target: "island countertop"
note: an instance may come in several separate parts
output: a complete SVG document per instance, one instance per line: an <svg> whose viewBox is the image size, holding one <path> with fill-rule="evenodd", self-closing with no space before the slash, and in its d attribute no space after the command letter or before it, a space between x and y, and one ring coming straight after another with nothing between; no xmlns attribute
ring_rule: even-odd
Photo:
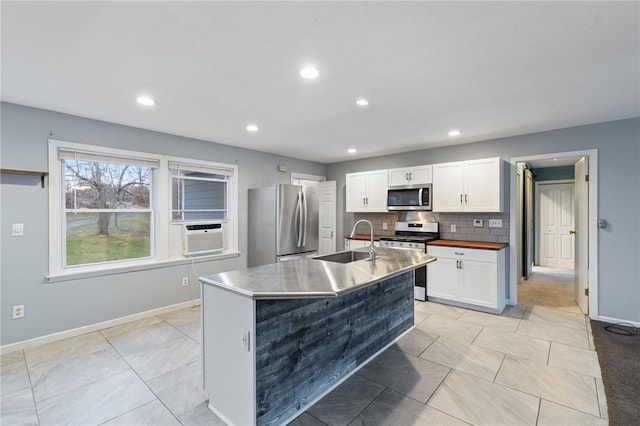
<svg viewBox="0 0 640 426"><path fill-rule="evenodd" d="M312 258L293 260L204 276L199 278L203 284L216 286L242 295L252 299L288 299L336 297L414 269L436 260L434 257L417 250L403 250L384 248L376 248L377 257L375 261L360 260L344 264ZM368 252L367 248L354 251Z"/></svg>

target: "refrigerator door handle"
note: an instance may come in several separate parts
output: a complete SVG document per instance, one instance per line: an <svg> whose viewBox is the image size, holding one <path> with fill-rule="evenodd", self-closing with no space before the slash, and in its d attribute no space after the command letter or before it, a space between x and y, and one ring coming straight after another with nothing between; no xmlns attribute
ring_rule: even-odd
<svg viewBox="0 0 640 426"><path fill-rule="evenodd" d="M296 226L297 242L297 246L299 249L302 245L302 239L303 235L302 233L303 219L302 198L302 194L300 190L297 194L297 207L296 205L297 213L297 222Z"/></svg>
<svg viewBox="0 0 640 426"><path fill-rule="evenodd" d="M306 246L307 229L308 225L308 215L307 202L307 198L304 193L304 191L301 191L301 194L304 212L303 232L302 247Z"/></svg>

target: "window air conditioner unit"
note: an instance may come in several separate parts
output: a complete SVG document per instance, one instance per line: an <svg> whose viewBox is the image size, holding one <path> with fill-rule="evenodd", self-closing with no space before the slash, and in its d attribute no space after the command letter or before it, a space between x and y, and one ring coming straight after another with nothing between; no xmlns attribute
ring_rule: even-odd
<svg viewBox="0 0 640 426"><path fill-rule="evenodd" d="M201 224L185 225L183 232L183 256L196 256L220 252L224 249L224 238L222 224L216 223L214 224Z"/></svg>

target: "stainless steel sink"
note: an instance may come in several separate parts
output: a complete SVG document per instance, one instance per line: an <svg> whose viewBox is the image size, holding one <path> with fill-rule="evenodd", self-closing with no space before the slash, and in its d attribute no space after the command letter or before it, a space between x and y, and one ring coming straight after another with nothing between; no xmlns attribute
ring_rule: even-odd
<svg viewBox="0 0 640 426"><path fill-rule="evenodd" d="M314 259L319 260L341 263L348 263L360 260L369 260L369 253L361 251L344 251L326 255L314 257Z"/></svg>

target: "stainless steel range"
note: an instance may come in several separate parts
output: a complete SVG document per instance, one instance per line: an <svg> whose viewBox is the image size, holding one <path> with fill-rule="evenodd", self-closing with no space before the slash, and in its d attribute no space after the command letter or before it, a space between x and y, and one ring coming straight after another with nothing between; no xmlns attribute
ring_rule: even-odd
<svg viewBox="0 0 640 426"><path fill-rule="evenodd" d="M439 228L437 222L409 221L407 222L396 222L395 229L395 234L392 236L384 236L380 237L380 245L384 247L400 249L411 249L420 250L426 253L428 242L439 238ZM426 301L426 283L427 273L426 266L415 270L414 296L416 300Z"/></svg>

